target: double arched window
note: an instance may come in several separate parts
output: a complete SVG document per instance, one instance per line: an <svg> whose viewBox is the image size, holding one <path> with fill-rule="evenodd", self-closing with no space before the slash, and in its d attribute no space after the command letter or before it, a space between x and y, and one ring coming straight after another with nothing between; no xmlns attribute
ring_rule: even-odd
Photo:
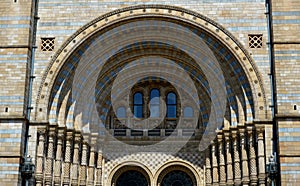
<svg viewBox="0 0 300 186"><path fill-rule="evenodd" d="M160 90L156 88L152 88L150 92L149 99L149 116L150 118L154 118L163 117L162 115L161 117L161 111L160 94ZM137 92L133 94L133 114L135 118L140 118L147 117L142 113L144 113L144 109L147 109L144 106L144 97L142 93L143 92ZM169 118L176 118L177 116L177 97L175 93L173 92L169 92L166 96L165 98L167 110L166 117Z"/></svg>

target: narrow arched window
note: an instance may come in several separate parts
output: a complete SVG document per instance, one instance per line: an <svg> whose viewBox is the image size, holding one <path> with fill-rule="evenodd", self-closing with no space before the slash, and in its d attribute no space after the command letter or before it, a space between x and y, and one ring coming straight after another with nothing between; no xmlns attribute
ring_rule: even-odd
<svg viewBox="0 0 300 186"><path fill-rule="evenodd" d="M133 99L133 111L134 117L138 118L142 118L143 116L143 96L141 92L138 92L134 94Z"/></svg>
<svg viewBox="0 0 300 186"><path fill-rule="evenodd" d="M167 94L167 101L166 99L167 105L167 118L176 118L177 106L176 94L172 92L171 92Z"/></svg>
<svg viewBox="0 0 300 186"><path fill-rule="evenodd" d="M152 89L150 93L150 117L154 118L158 118L160 115L160 93L158 89Z"/></svg>
<svg viewBox="0 0 300 186"><path fill-rule="evenodd" d="M126 118L126 111L125 107L118 107L117 109L116 116L119 118Z"/></svg>
<svg viewBox="0 0 300 186"><path fill-rule="evenodd" d="M189 107L185 107L184 110L184 114L183 112L184 117L189 118L193 117L194 113L193 112L193 108L188 106Z"/></svg>

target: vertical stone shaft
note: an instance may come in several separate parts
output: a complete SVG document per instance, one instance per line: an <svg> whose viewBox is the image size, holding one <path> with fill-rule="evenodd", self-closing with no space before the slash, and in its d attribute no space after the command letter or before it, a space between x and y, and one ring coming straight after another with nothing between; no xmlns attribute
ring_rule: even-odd
<svg viewBox="0 0 300 186"><path fill-rule="evenodd" d="M233 143L234 159L234 181L235 185L241 185L241 177L240 160L240 155L238 143L238 136L236 128L232 128L232 133Z"/></svg>
<svg viewBox="0 0 300 186"><path fill-rule="evenodd" d="M88 185L90 186L94 185L95 164L96 144L97 146L97 134L93 135L92 136L91 141L90 146L91 144L90 151L89 161L88 170Z"/></svg>
<svg viewBox="0 0 300 186"><path fill-rule="evenodd" d="M95 179L95 185L97 186L101 186L102 184L102 160L103 162L102 151L100 150L99 149L98 154L97 165Z"/></svg>
<svg viewBox="0 0 300 186"><path fill-rule="evenodd" d="M243 126L237 126L239 127L240 139L241 156L242 172L242 184L245 185L249 185L250 179L249 181L248 158L247 151L246 135L247 137L246 132L244 124Z"/></svg>
<svg viewBox="0 0 300 186"><path fill-rule="evenodd" d="M75 134L74 143L74 151L73 155L72 172L72 176L71 185L73 186L78 185L78 176L79 160L79 150L82 138L81 134L77 133Z"/></svg>
<svg viewBox="0 0 300 186"><path fill-rule="evenodd" d="M264 144L264 126L256 125L257 134L258 146L258 167L259 172L258 177L259 185L265 185L265 161Z"/></svg>
<svg viewBox="0 0 300 186"><path fill-rule="evenodd" d="M226 157L226 161L227 167L226 165L227 171L227 185L232 185L234 184L233 179L233 175L232 158L231 142L231 138L230 135L229 130L227 130L224 132L225 140L225 145Z"/></svg>
<svg viewBox="0 0 300 186"><path fill-rule="evenodd" d="M55 160L54 171L54 185L58 185L57 186L61 185L61 169L62 153L62 149L64 134L64 128L59 128L57 138L56 156Z"/></svg>
<svg viewBox="0 0 300 186"><path fill-rule="evenodd" d="M86 176L87 168L86 170L87 166L87 156L88 146L87 142L83 142L82 147L81 163L80 170L80 185L86 185Z"/></svg>
<svg viewBox="0 0 300 186"><path fill-rule="evenodd" d="M250 168L250 185L257 185L257 172L256 159L255 144L253 140L253 126L248 126L247 129L248 138L249 142L249 148Z"/></svg>
<svg viewBox="0 0 300 186"><path fill-rule="evenodd" d="M46 161L45 178L45 185L48 186L52 185L52 179L53 167L53 163L54 145L54 141L56 133L56 129L55 127L51 127L49 130L48 145L48 149Z"/></svg>
<svg viewBox="0 0 300 186"><path fill-rule="evenodd" d="M71 150L73 138L73 133L72 131L68 131L66 136L66 140L65 155L64 167L63 176L63 185L69 185L70 183L70 173L71 157Z"/></svg>
<svg viewBox="0 0 300 186"><path fill-rule="evenodd" d="M212 159L213 175L213 185L217 185L219 181L219 177L218 170L219 166L218 165L217 158L216 145L214 141L212 144Z"/></svg>
<svg viewBox="0 0 300 186"><path fill-rule="evenodd" d="M205 174L206 178L206 185L209 186L212 184L212 180L211 169L211 154L210 147L208 147L206 151L206 170Z"/></svg>
<svg viewBox="0 0 300 186"><path fill-rule="evenodd" d="M36 172L35 176L36 184L38 186L42 186L43 184L43 169L44 151L44 146L45 140L46 130L45 128L41 128L39 129L38 130L38 136L39 134L38 141L37 153L36 168Z"/></svg>
<svg viewBox="0 0 300 186"><path fill-rule="evenodd" d="M220 168L219 172L221 173L219 173L220 177L220 185L226 185L226 174L225 165L224 152L223 137L222 133L218 133L217 138L218 142L219 162L219 170Z"/></svg>

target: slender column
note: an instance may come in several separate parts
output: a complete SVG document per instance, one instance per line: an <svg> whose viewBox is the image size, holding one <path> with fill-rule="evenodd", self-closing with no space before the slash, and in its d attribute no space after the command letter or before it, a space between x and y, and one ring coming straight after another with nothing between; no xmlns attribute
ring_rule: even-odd
<svg viewBox="0 0 300 186"><path fill-rule="evenodd" d="M67 131L66 139L65 156L64 166L63 177L63 185L66 186L64 185L69 185L70 183L70 174L71 158L71 150L73 139L73 131Z"/></svg>
<svg viewBox="0 0 300 186"><path fill-rule="evenodd" d="M64 138L65 128L59 128L58 131L57 140L56 155L54 169L54 185L57 186L61 185L61 177L62 155L62 147Z"/></svg>
<svg viewBox="0 0 300 186"><path fill-rule="evenodd" d="M225 186L226 184L226 176L225 163L224 154L223 135L220 131L217 136L218 144L219 150L218 148L219 156L219 163L220 171L219 169L220 173L219 173L220 175L220 184L221 186Z"/></svg>
<svg viewBox="0 0 300 186"><path fill-rule="evenodd" d="M216 146L216 142L214 141L211 146L212 146L212 159L213 175L213 185L218 185L219 179L218 169L219 165L218 167L217 157Z"/></svg>
<svg viewBox="0 0 300 186"><path fill-rule="evenodd" d="M88 173L88 185L90 186L94 185L94 177L95 171L94 173L95 165L95 158L96 150L97 136L95 135L93 135L91 139L90 145L91 143L90 152L89 160Z"/></svg>
<svg viewBox="0 0 300 186"><path fill-rule="evenodd" d="M35 173L36 186L42 186L43 184L43 169L44 151L44 145L46 137L46 128L44 127L38 129L38 142L37 151L36 168L36 175Z"/></svg>
<svg viewBox="0 0 300 186"><path fill-rule="evenodd" d="M102 151L100 148L98 151L97 165L95 179L95 185L98 186L102 186L102 162L103 160Z"/></svg>
<svg viewBox="0 0 300 186"><path fill-rule="evenodd" d="M49 128L48 136L49 134L48 141L48 149L46 161L45 178L45 185L47 186L51 186L52 184L53 162L54 146L54 142L56 134L56 127Z"/></svg>
<svg viewBox="0 0 300 186"><path fill-rule="evenodd" d="M241 185L241 177L240 160L240 155L238 143L238 138L237 140L238 136L237 129L236 127L232 127L231 131L233 140L233 144L234 158L234 184L237 185Z"/></svg>
<svg viewBox="0 0 300 186"><path fill-rule="evenodd" d="M256 157L255 146L255 144L253 140L253 126L249 124L247 127L247 131L249 143L249 148L250 168L250 185L254 185L253 186L257 185L257 180L258 182L257 175Z"/></svg>
<svg viewBox="0 0 300 186"><path fill-rule="evenodd" d="M258 146L258 169L259 167L258 179L259 185L265 186L263 185L267 184L265 182L265 161L264 144L264 126L258 125L256 125L257 138Z"/></svg>
<svg viewBox="0 0 300 186"><path fill-rule="evenodd" d="M80 185L84 186L85 184L86 186L86 181L87 179L86 180L87 173L86 175L87 167L87 158L88 144L85 140L82 144L82 153L81 158L80 173Z"/></svg>
<svg viewBox="0 0 300 186"><path fill-rule="evenodd" d="M206 177L206 186L210 186L212 185L212 181L211 168L211 154L210 147L208 147L206 151L206 173L205 171Z"/></svg>
<svg viewBox="0 0 300 186"><path fill-rule="evenodd" d="M242 184L245 185L249 185L250 180L249 179L248 161L247 149L246 136L247 136L245 126L243 125L239 125L238 128L239 128L240 140L241 156L242 174Z"/></svg>
<svg viewBox="0 0 300 186"><path fill-rule="evenodd" d="M226 159L226 162L227 166L226 165L227 171L227 185L232 185L234 184L233 179L233 175L232 158L232 154L231 137L229 131L230 130L224 130L225 142Z"/></svg>
<svg viewBox="0 0 300 186"><path fill-rule="evenodd" d="M72 171L72 178L71 185L73 186L78 185L78 176L79 160L79 149L81 144L82 138L81 134L79 133L75 133L74 142L74 152L73 156Z"/></svg>

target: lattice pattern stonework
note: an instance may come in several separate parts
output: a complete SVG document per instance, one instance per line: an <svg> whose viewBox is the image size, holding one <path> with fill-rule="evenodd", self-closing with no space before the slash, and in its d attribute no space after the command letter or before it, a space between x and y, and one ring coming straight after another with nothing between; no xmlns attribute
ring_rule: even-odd
<svg viewBox="0 0 300 186"><path fill-rule="evenodd" d="M250 34L248 35L249 43L249 47L252 48L262 48L263 40L262 34Z"/></svg>
<svg viewBox="0 0 300 186"><path fill-rule="evenodd" d="M52 51L54 50L55 38L41 38L41 50L44 51Z"/></svg>

